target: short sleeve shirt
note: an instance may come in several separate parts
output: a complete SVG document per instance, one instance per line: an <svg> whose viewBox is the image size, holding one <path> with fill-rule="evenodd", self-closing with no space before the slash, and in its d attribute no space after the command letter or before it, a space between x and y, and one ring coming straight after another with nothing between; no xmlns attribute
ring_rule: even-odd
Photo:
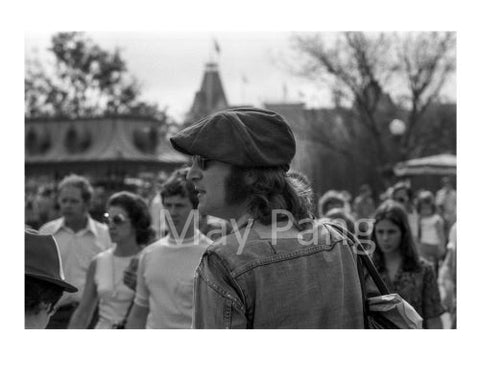
<svg viewBox="0 0 480 384"><path fill-rule="evenodd" d="M42 234L49 234L53 235L59 247L63 267L66 281L78 288L78 292L72 293L65 293L59 301L59 306L81 301L86 280L86 274L90 263L94 256L110 247L111 243L108 231L108 227L106 225L96 221L89 217L86 227L78 232L74 232L65 225L63 218L58 219L50 222L41 227L39 231Z"/></svg>
<svg viewBox="0 0 480 384"><path fill-rule="evenodd" d="M150 308L146 328L191 328L192 322L193 298L193 283L195 271L203 254L212 241L196 230L196 237L177 243L169 235L163 238L145 248L140 257L137 275L137 281L135 301L136 305Z"/></svg>

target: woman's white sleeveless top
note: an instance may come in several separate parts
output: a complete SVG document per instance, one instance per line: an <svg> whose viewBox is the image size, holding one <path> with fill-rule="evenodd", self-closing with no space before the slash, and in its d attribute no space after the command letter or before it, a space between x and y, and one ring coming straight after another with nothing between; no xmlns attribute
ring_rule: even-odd
<svg viewBox="0 0 480 384"><path fill-rule="evenodd" d="M123 273L128 266L132 259L139 256L135 255L124 257L120 257L113 254L115 247L111 248L96 255L96 264L95 281L99 298L99 320L94 328L100 329L111 328L113 325L122 321L127 313L129 306L134 298L135 292L126 286L123 282Z"/></svg>

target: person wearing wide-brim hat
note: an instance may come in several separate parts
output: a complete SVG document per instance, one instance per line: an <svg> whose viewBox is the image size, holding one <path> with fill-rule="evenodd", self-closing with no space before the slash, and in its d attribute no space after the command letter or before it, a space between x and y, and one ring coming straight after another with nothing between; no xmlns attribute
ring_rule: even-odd
<svg viewBox="0 0 480 384"><path fill-rule="evenodd" d="M77 288L65 281L63 271L60 255L55 239L50 235L40 235L34 231L25 231L25 328L37 328L42 329L46 327L51 316L55 311L55 306L65 291L68 292L76 292Z"/></svg>
<svg viewBox="0 0 480 384"><path fill-rule="evenodd" d="M193 320L193 328L364 328L362 294L354 255L345 236L326 224L316 225L312 210L311 192L306 184L287 173L296 151L296 142L289 123L280 115L272 111L255 108L233 108L215 113L180 131L170 139L173 148L194 158L188 176L198 192L200 213L225 219L232 223L233 232L215 241L205 252L195 274Z"/></svg>

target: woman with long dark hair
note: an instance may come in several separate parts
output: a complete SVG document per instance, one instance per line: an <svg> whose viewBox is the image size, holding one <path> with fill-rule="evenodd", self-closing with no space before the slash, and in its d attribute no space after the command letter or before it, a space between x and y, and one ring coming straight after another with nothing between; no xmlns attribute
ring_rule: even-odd
<svg viewBox="0 0 480 384"><path fill-rule="evenodd" d="M391 200L387 200L377 210L375 214L375 222L372 235L372 239L375 244L373 260L383 279L392 292L397 293L414 307L424 320L423 328L443 328L440 316L444 311L440 300L440 296L433 265L419 257L411 232L406 211L401 204Z"/></svg>
<svg viewBox="0 0 480 384"><path fill-rule="evenodd" d="M108 224L111 239L115 246L95 256L90 265L87 274L85 289L82 299L69 324L69 328L87 328L98 302L99 314L99 320L94 327L98 329L119 328L128 315L135 292L123 282L124 271L128 268L130 264L136 261L142 248L153 240L154 233L151 227L151 220L147 205L140 196L129 192L118 192L110 197L107 204L106 220Z"/></svg>

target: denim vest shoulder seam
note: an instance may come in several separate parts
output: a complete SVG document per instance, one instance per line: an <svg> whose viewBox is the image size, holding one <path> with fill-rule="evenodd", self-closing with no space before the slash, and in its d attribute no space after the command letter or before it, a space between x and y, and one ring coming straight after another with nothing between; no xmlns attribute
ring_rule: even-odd
<svg viewBox="0 0 480 384"><path fill-rule="evenodd" d="M199 277L203 279L208 286L226 299L231 300L237 307L240 311L244 311L244 305L238 300L234 297L228 292L219 285L213 281L208 278L204 273L201 268L198 268L197 272Z"/></svg>
<svg viewBox="0 0 480 384"><path fill-rule="evenodd" d="M231 272L231 276L235 279L241 275L259 266L261 266L275 263L310 255L318 251L327 251L332 249L339 243L343 241L343 238L338 240L328 245L325 244L312 246L307 248L298 250L291 252L279 252L275 254L275 257L271 257L260 260L256 260L249 263L241 266L234 271Z"/></svg>
<svg viewBox="0 0 480 384"><path fill-rule="evenodd" d="M236 287L241 293L242 295L241 300L242 298L245 302L246 295L245 297L245 293L241 287L235 279L232 273L233 272L225 261L222 256L217 253L218 252L211 251L210 253L216 255L219 263L223 266L225 270L229 275Z"/></svg>

